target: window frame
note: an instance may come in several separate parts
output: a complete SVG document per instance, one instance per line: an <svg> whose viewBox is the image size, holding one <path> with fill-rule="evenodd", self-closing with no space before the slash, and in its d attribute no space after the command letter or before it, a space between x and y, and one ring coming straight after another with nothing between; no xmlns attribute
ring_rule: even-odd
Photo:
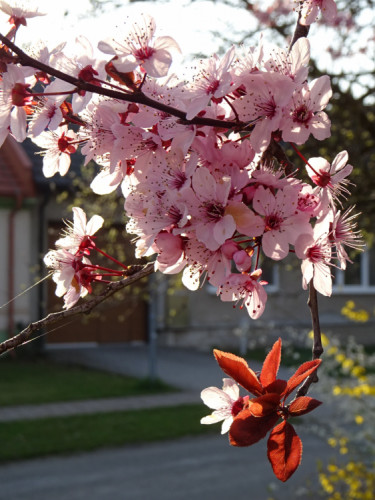
<svg viewBox="0 0 375 500"><path fill-rule="evenodd" d="M335 279L333 283L333 292L336 294L348 294L352 293L365 295L366 294L375 294L375 284L373 285L369 282L370 276L370 253L369 249L368 249L360 253L360 284L349 284L345 283L345 271L337 269L335 273ZM370 249L375 253L375 248Z"/></svg>

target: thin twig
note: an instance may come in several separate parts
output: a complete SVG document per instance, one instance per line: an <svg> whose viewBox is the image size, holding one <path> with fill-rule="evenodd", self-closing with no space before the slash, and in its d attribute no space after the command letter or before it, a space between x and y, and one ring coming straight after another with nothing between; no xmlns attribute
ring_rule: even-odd
<svg viewBox="0 0 375 500"><path fill-rule="evenodd" d="M88 314L98 305L102 302L107 299L120 290L149 275L154 271L154 264L153 262L143 266L131 266L128 272L128 276L122 280L110 283L105 289L103 293L70 309L52 313L40 320L29 324L25 329L15 336L1 343L0 344L0 355L23 344L30 339L32 333L41 329L49 326L63 319L84 313Z"/></svg>
<svg viewBox="0 0 375 500"><path fill-rule="evenodd" d="M323 352L323 348L322 344L321 335L318 307L317 293L315 288L313 284L313 280L311 280L309 286L309 297L307 303L310 309L313 331L313 339L312 360L319 359ZM317 372L316 371L310 375L302 385L297 392L296 397L298 397L306 395L308 391L311 384L318 382Z"/></svg>
<svg viewBox="0 0 375 500"><path fill-rule="evenodd" d="M308 35L310 26L307 26L300 24L301 14L299 11L298 19L291 43L289 47L289 52L290 52L293 46L297 41L300 38L309 36Z"/></svg>

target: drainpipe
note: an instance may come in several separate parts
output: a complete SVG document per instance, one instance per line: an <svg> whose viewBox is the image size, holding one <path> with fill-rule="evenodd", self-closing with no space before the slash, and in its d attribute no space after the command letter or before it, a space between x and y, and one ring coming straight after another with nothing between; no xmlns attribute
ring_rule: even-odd
<svg viewBox="0 0 375 500"><path fill-rule="evenodd" d="M9 302L8 309L8 338L11 338L14 334L15 330L14 311L14 295L15 291L14 284L15 252L15 216L22 206L23 198L21 191L19 189L14 197L15 203L15 207L10 212L8 222L8 298Z"/></svg>

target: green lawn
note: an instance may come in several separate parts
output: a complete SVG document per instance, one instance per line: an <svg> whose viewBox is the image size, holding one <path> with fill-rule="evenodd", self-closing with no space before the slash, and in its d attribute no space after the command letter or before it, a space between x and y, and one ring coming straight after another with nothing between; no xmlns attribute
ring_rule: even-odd
<svg viewBox="0 0 375 500"><path fill-rule="evenodd" d="M24 459L49 455L89 451L100 448L118 446L178 438L183 436L198 435L210 432L220 433L220 425L205 426L200 424L201 417L210 413L203 404L196 405L184 405L175 407L141 410L59 418L52 418L29 421L2 423L0 427L0 462Z"/></svg>
<svg viewBox="0 0 375 500"><path fill-rule="evenodd" d="M35 360L22 360L7 358L0 358L0 406L8 406L26 404L35 404L62 401L67 401L113 397L130 396L160 392L172 391L172 388L158 381L153 383L148 380L141 380L129 377L73 366L54 363L42 358Z"/></svg>

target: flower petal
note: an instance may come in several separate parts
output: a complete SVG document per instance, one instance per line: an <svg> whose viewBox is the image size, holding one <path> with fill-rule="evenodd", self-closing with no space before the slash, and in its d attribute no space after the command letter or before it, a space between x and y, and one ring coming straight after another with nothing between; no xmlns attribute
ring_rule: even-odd
<svg viewBox="0 0 375 500"><path fill-rule="evenodd" d="M205 405L206 405L210 408L215 410L227 407L232 405L232 401L230 397L227 393L220 389L215 387L209 387L201 391L201 397Z"/></svg>

